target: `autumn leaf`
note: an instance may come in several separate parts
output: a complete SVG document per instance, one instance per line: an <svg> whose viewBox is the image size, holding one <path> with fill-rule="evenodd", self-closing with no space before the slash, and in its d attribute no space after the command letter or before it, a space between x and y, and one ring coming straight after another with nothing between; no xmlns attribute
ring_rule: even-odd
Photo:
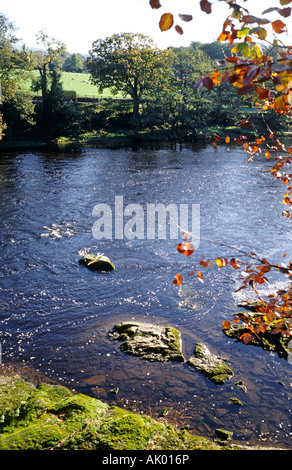
<svg viewBox="0 0 292 470"><path fill-rule="evenodd" d="M277 20L273 22L272 21L272 26L274 30L277 34L280 34L284 32L286 27L285 22L284 24L281 20Z"/></svg>
<svg viewBox="0 0 292 470"><path fill-rule="evenodd" d="M179 243L181 244L177 245L177 251L180 253L184 253L184 244L183 243Z"/></svg>
<svg viewBox="0 0 292 470"><path fill-rule="evenodd" d="M192 15L184 14L180 14L178 15L182 21L189 22L193 19L193 16Z"/></svg>
<svg viewBox="0 0 292 470"><path fill-rule="evenodd" d="M283 6L284 5L286 5L292 2L292 0L280 0L280 4Z"/></svg>
<svg viewBox="0 0 292 470"><path fill-rule="evenodd" d="M253 339L253 335L249 333L243 333L245 334L241 335L239 339L243 339L242 340L244 344L249 344Z"/></svg>
<svg viewBox="0 0 292 470"><path fill-rule="evenodd" d="M217 266L222 267L224 267L226 265L226 261L225 259L217 258L216 257L216 261L215 259Z"/></svg>
<svg viewBox="0 0 292 470"><path fill-rule="evenodd" d="M269 151L266 151L265 153L265 157L268 159L270 159L271 155Z"/></svg>
<svg viewBox="0 0 292 470"><path fill-rule="evenodd" d="M159 24L160 29L162 32L168 30L172 27L174 22L173 17L174 16L170 13L165 13L161 16Z"/></svg>
<svg viewBox="0 0 292 470"><path fill-rule="evenodd" d="M160 1L158 0L150 0L150 4L153 9L157 9L161 7Z"/></svg>
<svg viewBox="0 0 292 470"><path fill-rule="evenodd" d="M214 84L213 85L213 80L209 77L204 77L202 80L202 85L206 87L208 90L209 92L212 89Z"/></svg>
<svg viewBox="0 0 292 470"><path fill-rule="evenodd" d="M258 99L264 100L268 98L270 94L270 90L266 88L262 87L257 87L255 91L256 91Z"/></svg>
<svg viewBox="0 0 292 470"><path fill-rule="evenodd" d="M207 0L201 0L200 3L201 10L208 14L210 14L212 11L212 7L211 3Z"/></svg>
<svg viewBox="0 0 292 470"><path fill-rule="evenodd" d="M214 84L216 85L220 84L221 80L220 79L221 76L219 72L218 71L214 71L212 74L212 77L211 77Z"/></svg>
<svg viewBox="0 0 292 470"><path fill-rule="evenodd" d="M185 256L190 256L194 251L194 247L192 243L188 242L186 244L185 242L184 249L185 247L184 252Z"/></svg>
<svg viewBox="0 0 292 470"><path fill-rule="evenodd" d="M226 330L230 328L230 321L226 320L224 321L223 321L222 325L222 329L225 330Z"/></svg>
<svg viewBox="0 0 292 470"><path fill-rule="evenodd" d="M204 283L203 276L201 272L197 271L196 271L198 276L199 282L200 280L203 284Z"/></svg>
<svg viewBox="0 0 292 470"><path fill-rule="evenodd" d="M226 136L225 141L227 144L230 143L230 137L228 136Z"/></svg>
<svg viewBox="0 0 292 470"><path fill-rule="evenodd" d="M274 104L273 106L275 111L279 114L284 113L286 110L287 96L283 95L281 95L275 99Z"/></svg>
<svg viewBox="0 0 292 470"><path fill-rule="evenodd" d="M240 266L235 258L232 258L230 261L230 265L235 269L240 269Z"/></svg>
<svg viewBox="0 0 292 470"><path fill-rule="evenodd" d="M205 268L206 267L208 266L208 261L203 259L200 260L200 265Z"/></svg>
<svg viewBox="0 0 292 470"><path fill-rule="evenodd" d="M177 250L180 254L181 253L185 254L185 256L190 256L194 251L194 247L192 243L188 242L186 243L181 243L178 245L177 246Z"/></svg>
<svg viewBox="0 0 292 470"><path fill-rule="evenodd" d="M178 285L180 286L182 284L183 278L180 274L176 274L176 278L173 282L173 285Z"/></svg>
<svg viewBox="0 0 292 470"><path fill-rule="evenodd" d="M175 27L176 32L181 35L183 34L183 28L182 30L181 26L177 25Z"/></svg>

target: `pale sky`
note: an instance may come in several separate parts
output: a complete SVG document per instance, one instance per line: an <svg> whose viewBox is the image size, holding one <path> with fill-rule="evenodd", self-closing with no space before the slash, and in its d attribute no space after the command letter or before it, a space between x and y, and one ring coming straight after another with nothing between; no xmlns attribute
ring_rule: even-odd
<svg viewBox="0 0 292 470"><path fill-rule="evenodd" d="M221 32L223 22L231 11L224 2L213 2L213 14L207 15L199 9L199 0L160 0L162 8L155 10L150 7L149 0L52 0L48 1L32 0L0 0L0 11L13 22L18 29L16 35L21 41L29 47L36 47L35 37L41 29L45 30L49 35L65 43L70 53L76 52L87 54L93 42L97 39L104 38L116 33L128 32L141 33L151 36L159 47L164 48L171 46L177 47L189 45L191 41L210 42L216 40ZM190 23L182 22L176 15L174 24L180 24L184 30L184 35L180 36L173 28L169 31L161 32L158 25L160 16L166 12L192 14L194 18ZM259 14L264 10L278 3L277 0L254 0L243 4L248 8L250 3L250 13Z"/></svg>

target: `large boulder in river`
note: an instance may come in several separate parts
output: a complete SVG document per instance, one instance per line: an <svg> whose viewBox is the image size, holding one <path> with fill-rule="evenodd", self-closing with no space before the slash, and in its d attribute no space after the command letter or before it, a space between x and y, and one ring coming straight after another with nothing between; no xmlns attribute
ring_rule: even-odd
<svg viewBox="0 0 292 470"><path fill-rule="evenodd" d="M224 359L211 353L207 346L202 343L197 343L195 347L194 354L188 359L187 364L195 368L196 370L201 372L208 377L212 381L217 384L222 384L231 377L233 373L226 363L226 359Z"/></svg>
<svg viewBox="0 0 292 470"><path fill-rule="evenodd" d="M151 361L158 361L162 362L173 361L184 362L184 358L182 352L181 332L170 326L162 326L148 323L138 322L122 322L114 326L114 327L109 334L113 338L122 342L120 350L128 354L138 356Z"/></svg>
<svg viewBox="0 0 292 470"><path fill-rule="evenodd" d="M86 265L87 267L93 271L111 271L115 269L114 265L109 258L103 255L98 253L97 255L89 254L85 254L79 261L79 263Z"/></svg>

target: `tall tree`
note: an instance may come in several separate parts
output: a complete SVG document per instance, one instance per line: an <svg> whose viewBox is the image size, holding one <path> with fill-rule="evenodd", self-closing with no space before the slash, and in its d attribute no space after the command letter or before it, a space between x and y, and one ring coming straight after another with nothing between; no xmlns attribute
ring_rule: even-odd
<svg viewBox="0 0 292 470"><path fill-rule="evenodd" d="M44 113L46 113L48 104L49 78L49 67L58 57L66 52L66 48L65 44L48 35L48 34L43 31L40 31L37 37L38 43L42 46L43 50L36 52L35 57L36 63L36 67L39 73L40 80L39 84L41 89L42 94L43 104Z"/></svg>
<svg viewBox="0 0 292 470"><path fill-rule="evenodd" d="M87 65L93 83L98 86L100 93L107 87L111 90L113 94L121 93L125 96L130 96L133 101L133 118L136 126L139 120L141 97L150 90L159 87L163 87L172 72L172 64L174 57L172 50L163 51L157 48L151 38L141 34L125 33L123 34L116 34L103 40L99 39L93 43Z"/></svg>
<svg viewBox="0 0 292 470"><path fill-rule="evenodd" d="M2 114L0 120L0 139L2 138L5 125L3 122L3 117L5 119L5 108L7 108L9 102L14 99L23 80L27 78L29 68L31 61L30 55L26 53L24 49L20 50L16 49L15 46L18 40L15 36L15 25L4 15L0 13L0 76L1 108Z"/></svg>

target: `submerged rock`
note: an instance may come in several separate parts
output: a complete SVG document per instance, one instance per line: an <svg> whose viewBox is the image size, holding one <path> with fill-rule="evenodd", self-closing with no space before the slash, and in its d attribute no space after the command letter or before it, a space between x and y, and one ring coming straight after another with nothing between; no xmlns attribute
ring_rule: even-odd
<svg viewBox="0 0 292 470"><path fill-rule="evenodd" d="M170 326L168 327L152 324L140 322L122 322L114 326L113 330L110 332L110 336L115 339L123 342L120 348L122 351L128 354L138 356L151 361L158 361L162 362L173 361L184 362L182 351L181 335L179 331Z"/></svg>
<svg viewBox="0 0 292 470"><path fill-rule="evenodd" d="M202 343L197 343L194 351L194 355L189 358L187 362L188 365L193 366L196 370L201 372L209 378L216 384L223 384L227 380L233 375L233 371L228 367L226 363L226 359L220 357L212 354L207 347L207 346Z"/></svg>
<svg viewBox="0 0 292 470"><path fill-rule="evenodd" d="M103 255L98 253L97 255L89 254L85 254L79 261L79 263L86 265L88 268L94 271L111 271L115 269L114 265L109 258Z"/></svg>

